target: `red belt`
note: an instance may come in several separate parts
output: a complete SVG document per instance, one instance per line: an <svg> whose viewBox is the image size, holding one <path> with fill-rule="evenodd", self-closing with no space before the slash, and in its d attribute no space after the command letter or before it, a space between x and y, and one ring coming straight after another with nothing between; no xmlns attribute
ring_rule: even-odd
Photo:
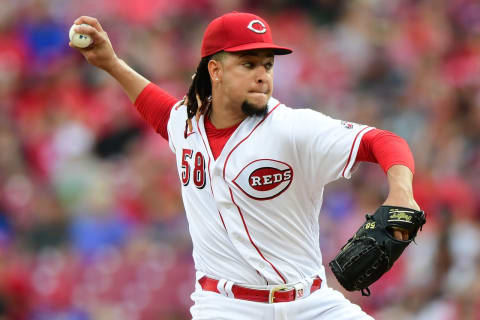
<svg viewBox="0 0 480 320"><path fill-rule="evenodd" d="M303 290L297 290L293 287L281 285L274 287L270 290L264 289L254 289L234 284L231 289L235 299L239 299L258 302L268 303L287 302L295 300L303 296ZM205 276L198 280L203 290L220 293L217 287L219 280L213 279ZM313 281L312 285L310 289L310 294L319 289L320 289L322 280L317 276Z"/></svg>

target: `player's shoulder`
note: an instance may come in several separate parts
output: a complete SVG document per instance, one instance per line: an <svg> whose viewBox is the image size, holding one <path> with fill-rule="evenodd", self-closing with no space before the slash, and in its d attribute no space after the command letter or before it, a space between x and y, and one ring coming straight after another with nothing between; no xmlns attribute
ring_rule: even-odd
<svg viewBox="0 0 480 320"><path fill-rule="evenodd" d="M313 120L318 121L327 121L332 119L332 118L312 108L308 107L290 107L285 104L274 98L269 99L269 113L271 113L272 119L278 121L285 120L289 123L293 123L295 121L309 121Z"/></svg>
<svg viewBox="0 0 480 320"><path fill-rule="evenodd" d="M185 113L187 109L187 105L185 104L185 100L183 99L178 101L177 101L172 108L172 113Z"/></svg>
<svg viewBox="0 0 480 320"><path fill-rule="evenodd" d="M170 115L168 120L167 129L169 135L169 139L173 144L178 143L178 141L182 141L187 118L187 106L185 105L183 99L174 104L170 112Z"/></svg>
<svg viewBox="0 0 480 320"><path fill-rule="evenodd" d="M170 115L170 120L185 121L187 117L187 106L188 105L184 104L184 100L180 100L176 103L175 103L171 110Z"/></svg>
<svg viewBox="0 0 480 320"><path fill-rule="evenodd" d="M285 105L272 98L272 102L276 102L274 111L269 109L269 112L271 112L270 127L277 128L277 132L286 132L293 135L305 135L308 137L314 134L320 135L325 134L348 134L355 133L367 126L348 121L344 121L332 117L312 108L306 107L298 108Z"/></svg>

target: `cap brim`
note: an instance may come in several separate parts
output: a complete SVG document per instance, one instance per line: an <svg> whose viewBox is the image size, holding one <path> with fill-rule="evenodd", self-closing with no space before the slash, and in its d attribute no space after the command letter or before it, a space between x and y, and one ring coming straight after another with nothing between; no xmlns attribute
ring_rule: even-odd
<svg viewBox="0 0 480 320"><path fill-rule="evenodd" d="M224 51L229 52L236 52L253 50L262 49L272 49L275 55L284 55L292 53L292 50L288 48L275 45L276 44L260 42L258 43L251 43L233 47L226 49L224 49Z"/></svg>

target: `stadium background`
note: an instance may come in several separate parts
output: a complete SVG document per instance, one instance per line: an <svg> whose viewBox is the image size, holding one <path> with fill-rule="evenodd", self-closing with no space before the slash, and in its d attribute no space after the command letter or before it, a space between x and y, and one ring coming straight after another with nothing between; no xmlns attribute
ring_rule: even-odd
<svg viewBox="0 0 480 320"><path fill-rule="evenodd" d="M196 65L203 31L211 18L232 10L250 10L265 17L273 29L276 42L292 47L295 54L276 58L274 96L290 106L309 106L335 117L393 131L408 140L416 159L415 194L418 202L428 215L428 222L417 240L384 278L372 287L373 296L363 299L358 292L346 295L378 319L480 319L480 55L480 4L474 0L377 1L304 0L300 1L182 0L99 0L69 1L20 0L2 2L0 12L0 319L77 320L97 319L160 320L187 319L194 274L189 236L173 156L164 141L143 123L119 87L109 76L88 65L80 54L68 47L68 29L75 18L81 15L97 16L108 33L119 56L141 73L180 98L184 95ZM366 212L372 212L385 198L387 187L383 171L375 165L363 164L350 182L341 181L328 186L320 220L323 256L327 262L360 224ZM339 287L332 278L329 285Z"/></svg>

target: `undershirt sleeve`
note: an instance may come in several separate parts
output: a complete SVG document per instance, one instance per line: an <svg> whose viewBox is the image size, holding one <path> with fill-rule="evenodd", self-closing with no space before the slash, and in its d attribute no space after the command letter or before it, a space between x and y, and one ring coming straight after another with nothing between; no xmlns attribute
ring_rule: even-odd
<svg viewBox="0 0 480 320"><path fill-rule="evenodd" d="M413 155L406 141L393 133L385 130L373 129L366 133L362 138L356 158L356 162L369 162L378 163L386 174L390 167L397 164L406 166L414 173L415 168Z"/></svg>
<svg viewBox="0 0 480 320"><path fill-rule="evenodd" d="M153 83L149 83L142 91L134 102L134 104L138 111L145 120L148 123L165 139L168 141L167 125L172 108L179 99L172 96Z"/></svg>

